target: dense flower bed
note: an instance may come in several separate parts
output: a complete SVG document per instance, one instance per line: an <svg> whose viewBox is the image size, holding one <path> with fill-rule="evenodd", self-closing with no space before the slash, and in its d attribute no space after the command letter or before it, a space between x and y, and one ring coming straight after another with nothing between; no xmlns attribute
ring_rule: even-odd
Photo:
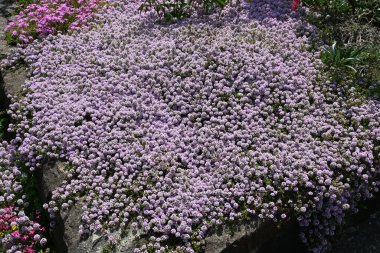
<svg viewBox="0 0 380 253"><path fill-rule="evenodd" d="M151 21L152 13L142 14L137 11L140 1L118 1L99 21L105 25L98 29L70 36L49 37L40 43L35 43L19 53L32 68L33 76L26 84L26 97L11 106L10 113L20 124L10 126L17 134L18 151L34 171L46 157L68 160L71 165L66 179L53 193L52 200L45 205L52 218L79 198L83 204L81 233L93 233L125 226L140 227L149 235L149 242L135 252L193 252L199 249L211 228L220 224L259 217L280 220L296 217L305 229L304 239L316 253L326 249L327 241L347 212L356 210L358 201L370 197L378 190L380 125L380 104L357 97L354 89L342 96L342 90L327 81L319 71L320 63L317 53L309 52L307 35L313 31L290 10L292 1L262 0L226 8L222 13L169 25L158 25Z"/></svg>
<svg viewBox="0 0 380 253"><path fill-rule="evenodd" d="M58 32L64 32L83 29L86 28L87 23L92 19L96 12L105 2L104 0L36 0L31 4L27 5L26 8L19 13L14 17L14 21L9 23L5 29L7 33L7 39L11 42L27 43L37 38L45 37L49 34L55 34Z"/></svg>
<svg viewBox="0 0 380 253"><path fill-rule="evenodd" d="M0 144L0 229L0 250L9 253L18 252L33 253L43 249L47 242L47 240L44 236L45 229L37 222L32 219L39 219L39 214L29 217L25 214L24 208L29 205L28 200L23 192L21 181L26 175L22 173L20 168L14 163L15 159L16 149L13 145L4 142Z"/></svg>

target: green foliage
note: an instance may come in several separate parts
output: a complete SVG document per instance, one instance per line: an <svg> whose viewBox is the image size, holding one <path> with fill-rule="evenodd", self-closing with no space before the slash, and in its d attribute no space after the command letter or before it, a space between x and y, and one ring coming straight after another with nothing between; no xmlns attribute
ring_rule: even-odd
<svg viewBox="0 0 380 253"><path fill-rule="evenodd" d="M321 52L321 59L331 76L333 81L339 84L344 85L354 86L365 95L370 96L380 97L380 50L344 47L339 47L335 41L333 44Z"/></svg>
<svg viewBox="0 0 380 253"><path fill-rule="evenodd" d="M5 34L5 40L9 45L13 46L17 45L18 40L13 36L12 35L9 31L6 31Z"/></svg>
<svg viewBox="0 0 380 253"><path fill-rule="evenodd" d="M355 16L357 18L365 22L373 22L375 26L380 24L380 0L303 0L303 4L309 7L314 11L320 13L324 19L331 21L336 20L343 20L349 17Z"/></svg>
<svg viewBox="0 0 380 253"><path fill-rule="evenodd" d="M17 3L18 5L16 9L14 14L18 14L25 9L26 9L27 6L31 4L35 4L39 2L38 0L18 0Z"/></svg>
<svg viewBox="0 0 380 253"><path fill-rule="evenodd" d="M158 15L164 18L164 20L170 22L176 20L185 18L191 16L192 12L197 12L201 14L208 14L216 8L224 8L228 4L228 0L166 0L145 0L140 7L140 11L155 10Z"/></svg>
<svg viewBox="0 0 380 253"><path fill-rule="evenodd" d="M21 168L24 176L21 181L22 186L25 194L26 195L29 202L29 206L25 209L27 213L33 213L33 211L40 209L42 205L39 196L37 189L38 189L38 182L36 176L37 175L32 174L27 167L23 166Z"/></svg>
<svg viewBox="0 0 380 253"><path fill-rule="evenodd" d="M317 26L319 33L319 38L326 44L330 46L322 51L321 55L321 59L326 66L326 70L330 73L333 81L342 86L353 86L359 89L363 94L371 96L380 97L380 0L303 0L303 4L310 8L310 12L308 18L310 22Z"/></svg>
<svg viewBox="0 0 380 253"><path fill-rule="evenodd" d="M343 48L341 48L337 47L337 44L335 40L333 44L333 45L322 51L321 55L321 59L325 65L326 64L329 68L333 67L338 69L345 68L349 69L355 72L358 72L355 68L355 64L361 60L361 49Z"/></svg>
<svg viewBox="0 0 380 253"><path fill-rule="evenodd" d="M102 253L109 253L114 252L115 248L115 245L114 245L110 243L106 244L102 249Z"/></svg>

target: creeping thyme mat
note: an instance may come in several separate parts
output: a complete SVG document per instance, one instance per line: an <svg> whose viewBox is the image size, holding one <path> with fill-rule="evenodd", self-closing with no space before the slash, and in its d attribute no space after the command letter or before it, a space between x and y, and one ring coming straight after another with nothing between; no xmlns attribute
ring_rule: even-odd
<svg viewBox="0 0 380 253"><path fill-rule="evenodd" d="M81 198L82 218L81 233L96 233L129 226L133 229L139 227L148 235L148 242L134 252L189 252L202 251L203 241L213 227L245 219L268 218L277 221L296 217L304 230L302 237L313 252L322 252L327 249L329 239L348 212L356 211L358 201L368 198L378 191L380 124L380 103L362 98L352 89L347 91L334 86L319 70L322 66L317 52L310 52L308 35L314 31L290 10L291 1L259 0L224 9L222 13L199 18L195 17L171 25L155 23L153 13L142 14L137 10L141 2L119 0L98 18L98 29L70 35L49 36L41 42L36 42L14 55L14 59L23 58L31 67L33 74L25 85L25 97L11 106L10 113L18 123L10 126L18 135L13 144L32 171L39 168L46 157L69 161L67 177L52 195L52 200L44 205L52 218Z"/></svg>

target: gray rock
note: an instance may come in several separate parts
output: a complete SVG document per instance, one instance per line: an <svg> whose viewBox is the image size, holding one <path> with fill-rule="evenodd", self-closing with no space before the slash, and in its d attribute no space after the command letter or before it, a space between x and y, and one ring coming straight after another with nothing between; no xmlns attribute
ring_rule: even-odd
<svg viewBox="0 0 380 253"><path fill-rule="evenodd" d="M21 87L24 83L26 78L26 71L25 67L11 71L9 70L0 69L0 110L6 109L10 102L7 96L10 95L17 95L21 91ZM12 13L14 13L15 5L15 1L11 0L0 0L0 61L5 58L10 52L13 47L9 46L5 40L5 36L4 29L10 20Z"/></svg>
<svg viewBox="0 0 380 253"><path fill-rule="evenodd" d="M276 253L281 252L304 253L307 251L298 236L299 232L299 228L296 221L294 220L283 221L281 225L270 220L261 220L257 218L256 220L239 224L235 223L234 227L225 227L220 231L215 231L206 238L206 244L205 253Z"/></svg>
<svg viewBox="0 0 380 253"><path fill-rule="evenodd" d="M62 182L64 180L66 173L64 168L68 165L64 162L60 161L55 162L53 161L48 161L50 162L46 162L38 172L40 196L43 202L47 202L48 200L51 196L51 192L57 188Z"/></svg>
<svg viewBox="0 0 380 253"><path fill-rule="evenodd" d="M0 60L4 58L10 52L11 48L6 42L5 40L5 36L4 29L8 23L12 18L12 16L16 9L17 8L16 1L12 0L0 0Z"/></svg>
<svg viewBox="0 0 380 253"><path fill-rule="evenodd" d="M57 223L59 229L54 228L54 241L56 246L61 245L59 250L56 251L60 252L66 252L62 249L64 249L68 252L76 253L83 252L79 246L80 242L79 227L81 220L81 210L80 208L82 201L79 201L73 205L68 211L60 213L58 224Z"/></svg>
<svg viewBox="0 0 380 253"><path fill-rule="evenodd" d="M65 177L65 169L66 165L64 162L56 161L48 161L43 165L41 169L37 171L36 175L38 179L38 184L39 196L42 202L48 202L51 198L52 191L53 191L61 184ZM59 253L65 253L68 249L67 245L72 244L73 239L71 239L73 232L71 231L74 227L78 228L80 220L76 222L80 214L78 214L80 210L75 206L68 211L65 217L58 217L56 226L53 230L52 236L53 242L55 246L55 250ZM68 224L64 224L68 218Z"/></svg>
<svg viewBox="0 0 380 253"><path fill-rule="evenodd" d="M5 36L4 29L8 22L8 19L0 15L0 60L6 57L6 55L10 53L11 48L7 43L5 40ZM1 9L1 5L0 7Z"/></svg>
<svg viewBox="0 0 380 253"><path fill-rule="evenodd" d="M3 7L0 10L0 16L3 16L9 18L13 15L17 7L17 0L0 0L0 7Z"/></svg>
<svg viewBox="0 0 380 253"><path fill-rule="evenodd" d="M0 69L0 99L7 102L5 103L1 103L1 108L4 109L9 103L7 96L9 95L14 96L18 96L20 93L27 77L28 69L24 66L18 66L17 68L11 69ZM10 52L13 47L9 46L5 40L5 36L4 29L8 23L13 12L15 7L14 2L16 1L4 0L0 0L0 6L4 6L0 10L0 61L5 58Z"/></svg>
<svg viewBox="0 0 380 253"><path fill-rule="evenodd" d="M9 95L17 97L21 92L27 78L28 69L24 66L19 66L19 67L13 70L11 69L2 71L3 82L3 86L2 88L7 96L8 95Z"/></svg>
<svg viewBox="0 0 380 253"><path fill-rule="evenodd" d="M208 253L219 253L223 252L226 248L230 247L233 248L238 246L235 246L245 238L252 236L252 234L259 230L259 229L263 224L262 220L255 222L237 225L234 229L229 228L225 227L219 231L216 231L209 236L205 239L206 243L205 252ZM260 245L253 245L249 252L255 253L257 249Z"/></svg>
<svg viewBox="0 0 380 253"><path fill-rule="evenodd" d="M139 246L143 241L140 237L143 231L139 230L134 231L131 229L126 228L127 233L123 232L120 230L112 232L107 235L99 236L101 235L93 235L86 240L80 242L77 250L71 252L80 253L102 253L104 249L108 247L110 243L108 238L112 236L117 243L110 250L114 252L126 253L133 252L135 248Z"/></svg>

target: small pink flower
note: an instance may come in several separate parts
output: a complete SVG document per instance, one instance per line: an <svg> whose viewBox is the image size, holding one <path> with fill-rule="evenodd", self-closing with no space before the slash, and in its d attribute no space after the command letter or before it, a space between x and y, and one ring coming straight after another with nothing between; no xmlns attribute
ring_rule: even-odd
<svg viewBox="0 0 380 253"><path fill-rule="evenodd" d="M23 242L26 242L28 238L28 236L27 235L23 235L21 238Z"/></svg>
<svg viewBox="0 0 380 253"><path fill-rule="evenodd" d="M17 231L14 231L10 234L15 238L19 238L20 236L20 235L19 231L15 230Z"/></svg>
<svg viewBox="0 0 380 253"><path fill-rule="evenodd" d="M24 253L36 253L34 252L36 251L31 248L27 246L24 248Z"/></svg>

